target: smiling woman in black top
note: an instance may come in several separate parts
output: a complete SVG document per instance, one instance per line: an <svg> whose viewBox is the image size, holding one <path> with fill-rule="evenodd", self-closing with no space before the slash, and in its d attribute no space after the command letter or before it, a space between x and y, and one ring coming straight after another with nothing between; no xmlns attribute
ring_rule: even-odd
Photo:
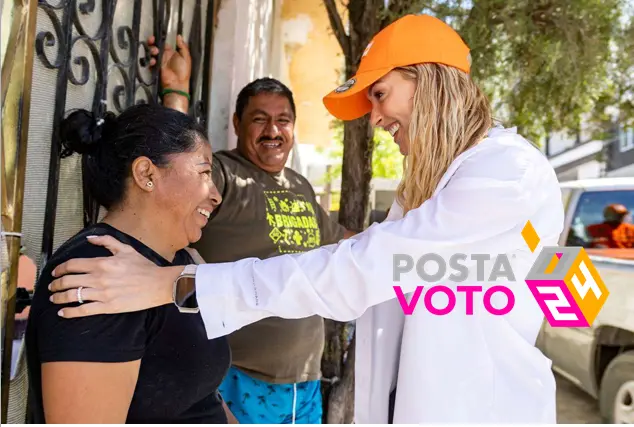
<svg viewBox="0 0 634 427"><path fill-rule="evenodd" d="M51 272L59 264L73 258L112 256L108 249L90 244L87 239L90 235L111 235L135 248L151 262L160 266L193 264L185 247L198 240L211 212L221 201L211 177L212 152L204 131L193 119L177 111L156 105L133 106L117 117L109 113L104 119L96 120L88 111L80 110L72 113L62 124L61 137L65 155L80 153L90 194L109 211L102 221L81 231L60 247L45 266L38 281L27 327L27 345L35 423L227 423L231 414L216 391L230 365L230 351L225 338L208 340L200 314L181 314L173 304L133 313L102 315L69 320L57 316L60 307L50 302L49 284L52 280ZM83 299L91 299L87 291Z"/></svg>

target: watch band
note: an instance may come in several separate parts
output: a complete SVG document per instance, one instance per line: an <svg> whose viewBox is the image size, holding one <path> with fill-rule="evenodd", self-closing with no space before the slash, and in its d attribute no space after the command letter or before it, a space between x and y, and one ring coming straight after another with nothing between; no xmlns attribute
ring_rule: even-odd
<svg viewBox="0 0 634 427"><path fill-rule="evenodd" d="M189 264L191 265L186 265L179 277L186 276L195 278L196 273L197 269L197 265L195 264Z"/></svg>
<svg viewBox="0 0 634 427"><path fill-rule="evenodd" d="M196 276L197 265L193 264L186 266L176 279L173 286L173 302L181 313L197 313L200 311L196 300L195 299L195 281L191 289L186 290L179 289L179 284L183 283L183 279L188 279L194 281ZM188 301L186 300L192 300L196 303L194 307L189 307L179 304L179 302Z"/></svg>

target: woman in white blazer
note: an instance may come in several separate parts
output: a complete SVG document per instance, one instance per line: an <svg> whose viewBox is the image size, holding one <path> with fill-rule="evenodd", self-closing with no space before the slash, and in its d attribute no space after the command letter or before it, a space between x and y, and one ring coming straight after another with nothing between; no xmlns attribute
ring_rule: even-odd
<svg viewBox="0 0 634 427"><path fill-rule="evenodd" d="M377 34L364 51L357 74L324 98L325 107L339 119L352 120L369 113L372 125L389 130L405 158L404 175L387 220L345 241L301 254L283 255L266 260L246 259L234 263L197 265L184 268L156 268L125 245L106 237L93 239L94 243L108 247L115 256L100 260L72 260L56 269L53 300L63 305L60 316L71 317L137 310L174 302L185 312L200 310L209 338L225 335L265 317L298 318L317 315L342 321L357 319L355 418L356 423L388 423L388 396L395 391L394 423L460 422L493 423L556 423L555 384L549 360L534 346L544 316L524 281L542 246L555 246L563 226L563 209L556 175L543 154L513 130L494 126L489 101L470 78L470 51L456 32L438 19L420 14L403 17ZM482 307L482 294L476 294L470 315L467 299L458 293L454 310L444 315L434 315L424 304L423 294L414 313L406 316L396 296L395 284L407 295L420 286L444 285L454 290L461 285L489 286L504 282L513 292L515 302L509 314L493 315ZM413 263L406 269L399 254L415 260L430 252L444 261L463 253L466 276L459 280L451 269L434 280L425 279L434 272L433 263L420 275ZM491 265L499 254L505 254L512 267L512 277L490 279ZM529 220L540 238L538 250L531 251L521 234ZM432 305L444 308L443 296L437 293ZM509 301L498 294L492 303L498 307Z"/></svg>

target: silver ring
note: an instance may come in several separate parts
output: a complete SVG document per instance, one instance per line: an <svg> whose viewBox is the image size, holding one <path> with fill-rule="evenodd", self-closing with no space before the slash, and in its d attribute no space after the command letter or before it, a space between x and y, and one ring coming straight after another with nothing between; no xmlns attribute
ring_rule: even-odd
<svg viewBox="0 0 634 427"><path fill-rule="evenodd" d="M77 287L77 299L79 303L79 304L83 304L82 291L83 287L81 285L78 289Z"/></svg>

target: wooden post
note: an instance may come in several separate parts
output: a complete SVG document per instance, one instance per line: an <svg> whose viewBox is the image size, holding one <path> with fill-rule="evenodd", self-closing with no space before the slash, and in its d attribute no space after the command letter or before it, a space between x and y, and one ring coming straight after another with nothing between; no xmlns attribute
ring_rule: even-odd
<svg viewBox="0 0 634 427"><path fill-rule="evenodd" d="M1 409L1 420L3 425L7 423L16 296L17 274L21 244L22 220L28 131L30 114L31 86L35 40L35 29L38 0L14 0L10 3L4 1L1 7L13 7L13 13L7 50L8 54L2 64L2 106L3 110L2 125L2 178L3 182L2 207L2 230L6 237L9 260L8 274L3 270L1 299L2 311L2 328Z"/></svg>

